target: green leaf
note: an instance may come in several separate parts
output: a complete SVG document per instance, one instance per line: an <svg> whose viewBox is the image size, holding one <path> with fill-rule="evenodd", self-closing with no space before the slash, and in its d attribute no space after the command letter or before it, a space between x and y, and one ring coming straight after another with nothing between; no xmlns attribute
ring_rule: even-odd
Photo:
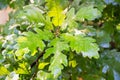
<svg viewBox="0 0 120 80"><path fill-rule="evenodd" d="M46 30L42 31L42 30L36 28L35 30L37 33L36 34L32 32L30 32L30 31L23 34L26 36L23 36L19 37L17 41L18 43L19 48L16 52L16 55L18 55L20 59L20 55L22 58L22 55L27 51L23 51L26 50L28 48L27 52L29 50L30 50L33 56L37 51L38 46L42 52L43 51L45 46L44 42L43 41L43 40L48 41L52 38L53 38L53 35L50 31Z"/></svg>
<svg viewBox="0 0 120 80"><path fill-rule="evenodd" d="M49 67L49 69L56 79L61 73L61 70L65 67L63 66L67 66L68 62L67 61L67 56L61 52L64 50L69 50L69 47L67 43L65 42L60 41L59 38L56 38L54 39L50 42L49 46L54 46L52 47L47 49L46 53L44 55L44 59L51 55L51 54L55 54L54 55L52 58L50 63L51 63Z"/></svg>
<svg viewBox="0 0 120 80"><path fill-rule="evenodd" d="M49 46L52 46L56 48L54 49L60 51L67 50L68 52L69 48L69 47L67 43L63 41L58 38L53 39L50 43Z"/></svg>
<svg viewBox="0 0 120 80"><path fill-rule="evenodd" d="M43 31L37 28L35 28L35 32L36 31L38 35L36 36L43 40L48 41L53 38L53 33L50 31L45 29L44 31L43 29ZM49 35L48 36L48 34L49 34Z"/></svg>
<svg viewBox="0 0 120 80"><path fill-rule="evenodd" d="M95 9L93 5L89 5L91 6L85 6L80 8L76 14L76 20L83 20L84 22L84 19L91 20L93 20L100 17L101 16L101 12L96 8Z"/></svg>
<svg viewBox="0 0 120 80"><path fill-rule="evenodd" d="M53 48L48 48L45 52L45 53L43 57L44 59L48 58L51 54L54 54L52 53L56 50Z"/></svg>
<svg viewBox="0 0 120 80"><path fill-rule="evenodd" d="M87 57L92 58L93 57L97 59L98 57L99 59L98 49L99 51L99 49L96 43L95 44L95 39L94 39L90 37L86 37L79 35L74 36L70 34L64 34L63 36L66 41L70 42L70 49L71 47L72 51L76 51L79 55L80 51L84 57Z"/></svg>
<svg viewBox="0 0 120 80"><path fill-rule="evenodd" d="M67 26L70 26L68 27L69 29L77 27L78 25L75 21L75 10L76 9L72 8L66 13L66 18L64 22L63 23L61 29L62 27L62 30L66 29Z"/></svg>
<svg viewBox="0 0 120 80"><path fill-rule="evenodd" d="M37 51L38 46L42 52L43 51L45 46L44 42L41 40L41 38L43 35L41 36L39 36L40 32L39 34L35 34L35 33L29 31L29 32L24 33L25 36L23 36L19 37L17 41L18 43L19 48L21 49L28 48L31 52L33 56ZM45 36L46 35L44 35L44 36Z"/></svg>
<svg viewBox="0 0 120 80"><path fill-rule="evenodd" d="M49 30L53 30L53 26L51 20L49 16L46 16L45 27L45 29Z"/></svg>
<svg viewBox="0 0 120 80"><path fill-rule="evenodd" d="M44 24L46 29L52 30L53 28L52 23L51 23L49 18L47 15L45 20L45 17L43 15L44 11L37 7L33 5L27 5L29 6L24 6L23 10L20 11L17 17L18 18L25 20L25 19L32 23L40 23Z"/></svg>
<svg viewBox="0 0 120 80"><path fill-rule="evenodd" d="M15 52L15 54L18 58L18 60L21 60L22 59L24 54L29 52L31 51L27 48L22 48L24 49L20 49Z"/></svg>
<svg viewBox="0 0 120 80"><path fill-rule="evenodd" d="M71 8L67 13L66 16L68 21L69 20L74 19L75 15L75 8Z"/></svg>

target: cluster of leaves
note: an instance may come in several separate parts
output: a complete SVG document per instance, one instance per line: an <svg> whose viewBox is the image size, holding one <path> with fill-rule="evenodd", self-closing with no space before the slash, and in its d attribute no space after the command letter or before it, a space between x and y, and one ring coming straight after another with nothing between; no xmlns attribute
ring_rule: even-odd
<svg viewBox="0 0 120 80"><path fill-rule="evenodd" d="M119 19L120 15L118 14L120 6L119 7L119 2L120 1L116 0L117 5L113 3L114 1L110 3L106 0L105 1L101 0L43 0L30 0L30 2L26 0L16 0L12 2L10 0L6 0L0 3L5 6L7 4L16 9L16 11L10 14L11 17L9 21L6 25L2 33L5 37L0 38L0 71L1 69L0 75L0 79L6 80L10 79L11 80L19 80L17 79L24 80L30 79L43 80L75 80L79 79L88 80L118 80L120 79L120 69L119 71L120 63L120 54L119 50L120 44L119 39L120 41L120 24ZM0 6L1 9L4 6Z"/></svg>

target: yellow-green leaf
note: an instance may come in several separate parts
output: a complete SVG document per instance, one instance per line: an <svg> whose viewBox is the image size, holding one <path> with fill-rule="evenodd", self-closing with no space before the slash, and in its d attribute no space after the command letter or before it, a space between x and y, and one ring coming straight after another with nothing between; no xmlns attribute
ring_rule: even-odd
<svg viewBox="0 0 120 80"><path fill-rule="evenodd" d="M20 63L19 66L20 67L16 70L14 71L18 74L28 74L29 73L26 66L28 64L24 63Z"/></svg>
<svg viewBox="0 0 120 80"><path fill-rule="evenodd" d="M48 13L48 16L51 17L52 17L52 23L56 26L61 26L66 16L63 9L62 9L60 5L55 5L55 7L54 5Z"/></svg>
<svg viewBox="0 0 120 80"><path fill-rule="evenodd" d="M36 51L37 52L36 48L39 47L41 51L42 50L43 50L45 46L44 42L39 38L42 37L37 34L32 33L34 32L28 32L24 34L27 36L22 37L24 36L19 37L17 43L18 41L18 45L20 49L21 49L27 48L31 51L32 55L35 55Z"/></svg>
<svg viewBox="0 0 120 80"><path fill-rule="evenodd" d="M9 72L5 67L1 66L0 67L0 76L4 75L9 74Z"/></svg>
<svg viewBox="0 0 120 80"><path fill-rule="evenodd" d="M22 49L16 50L15 55L17 56L18 60L21 60L22 59L24 54L29 52L30 50L28 48L24 48Z"/></svg>
<svg viewBox="0 0 120 80"><path fill-rule="evenodd" d="M77 64L75 60L71 60L73 61L69 61L69 66L72 66L73 68L77 66Z"/></svg>
<svg viewBox="0 0 120 80"><path fill-rule="evenodd" d="M49 64L50 63L44 62L43 62L39 64L38 68L40 69L44 69L45 66Z"/></svg>

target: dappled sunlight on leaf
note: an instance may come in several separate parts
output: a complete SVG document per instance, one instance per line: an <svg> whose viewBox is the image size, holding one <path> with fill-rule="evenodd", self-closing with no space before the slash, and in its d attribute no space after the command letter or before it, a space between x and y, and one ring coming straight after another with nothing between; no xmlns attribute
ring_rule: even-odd
<svg viewBox="0 0 120 80"><path fill-rule="evenodd" d="M44 63L39 63L39 64L38 68L41 69L43 69L46 65L50 64L48 63L42 62Z"/></svg>
<svg viewBox="0 0 120 80"><path fill-rule="evenodd" d="M64 34L63 36L65 39L66 40L69 42L70 42L70 46L73 51L75 50L79 55L81 51L83 53L81 54L85 57L89 57L90 58L94 57L94 58L98 59L99 57L98 51L99 49L96 43L95 44L95 40L93 38L80 36L81 35L74 36L70 34Z"/></svg>
<svg viewBox="0 0 120 80"><path fill-rule="evenodd" d="M53 6L53 8L48 12L48 16L53 17L52 21L55 26L61 26L66 16L65 15L65 14L62 9L59 5L57 5Z"/></svg>
<svg viewBox="0 0 120 80"><path fill-rule="evenodd" d="M0 66L0 76L6 75L9 74L9 71L7 70L8 69L3 66Z"/></svg>

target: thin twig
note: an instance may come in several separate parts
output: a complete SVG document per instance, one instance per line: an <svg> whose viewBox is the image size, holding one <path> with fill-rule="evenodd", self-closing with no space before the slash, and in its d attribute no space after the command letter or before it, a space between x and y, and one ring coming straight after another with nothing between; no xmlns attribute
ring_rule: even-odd
<svg viewBox="0 0 120 80"><path fill-rule="evenodd" d="M35 61L31 64L31 68L35 66L38 62L38 60L42 57L45 52L45 50L42 52L41 53Z"/></svg>

